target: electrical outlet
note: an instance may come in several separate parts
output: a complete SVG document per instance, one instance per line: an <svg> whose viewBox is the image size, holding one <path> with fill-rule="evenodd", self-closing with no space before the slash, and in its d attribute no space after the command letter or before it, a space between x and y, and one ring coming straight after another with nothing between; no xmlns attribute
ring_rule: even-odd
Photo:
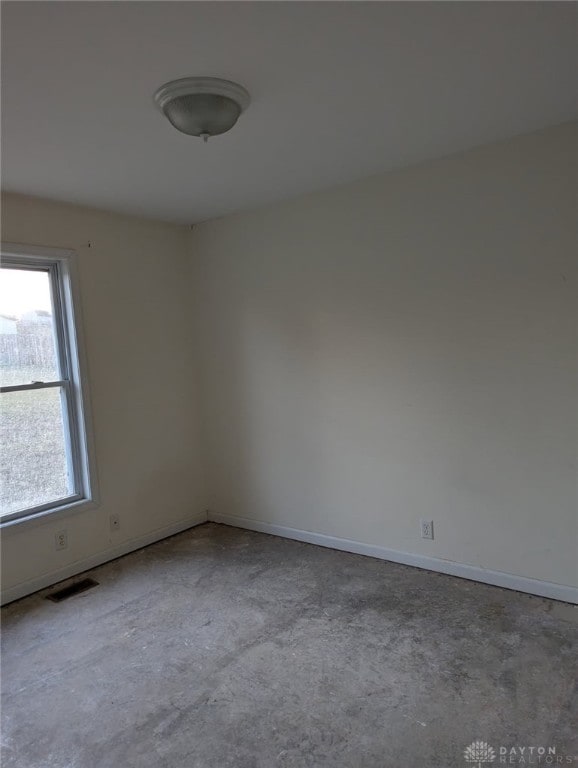
<svg viewBox="0 0 578 768"><path fill-rule="evenodd" d="M55 534L55 550L63 550L67 548L68 544L67 531L63 530Z"/></svg>
<svg viewBox="0 0 578 768"><path fill-rule="evenodd" d="M110 523L110 530L113 532L120 530L120 515L118 514L111 514L109 519Z"/></svg>
<svg viewBox="0 0 578 768"><path fill-rule="evenodd" d="M421 526L421 538L433 540L434 536L433 521L431 520L424 520L422 519L420 524Z"/></svg>

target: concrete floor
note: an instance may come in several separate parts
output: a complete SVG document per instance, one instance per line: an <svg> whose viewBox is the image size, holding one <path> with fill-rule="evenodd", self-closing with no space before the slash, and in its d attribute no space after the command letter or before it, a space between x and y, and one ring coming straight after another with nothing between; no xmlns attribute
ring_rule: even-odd
<svg viewBox="0 0 578 768"><path fill-rule="evenodd" d="M578 756L577 609L567 605L386 562L208 523L89 572L101 586L57 605L44 599L50 589L9 605L3 611L3 768L390 768L465 768L463 749L476 738L498 746L553 746L561 756Z"/></svg>

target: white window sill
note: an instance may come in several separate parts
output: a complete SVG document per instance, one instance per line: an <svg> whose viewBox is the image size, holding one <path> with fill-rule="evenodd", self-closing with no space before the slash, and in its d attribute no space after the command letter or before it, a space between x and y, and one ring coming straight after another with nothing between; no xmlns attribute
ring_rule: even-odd
<svg viewBox="0 0 578 768"><path fill-rule="evenodd" d="M0 530L4 533L11 529L30 526L35 523L40 523L44 524L51 521L55 521L80 512L87 512L98 508L99 505L95 499L80 499L71 502L56 506L18 518L9 520L0 520Z"/></svg>

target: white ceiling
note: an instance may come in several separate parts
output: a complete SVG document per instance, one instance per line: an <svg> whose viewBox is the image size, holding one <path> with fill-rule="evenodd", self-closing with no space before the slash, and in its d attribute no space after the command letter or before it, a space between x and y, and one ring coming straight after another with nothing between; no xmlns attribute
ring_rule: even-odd
<svg viewBox="0 0 578 768"><path fill-rule="evenodd" d="M568 120L576 117L576 4L564 2L449 2L445 3L323 2L3 2L2 7L2 175L5 189L187 224L270 202ZM217 76L238 81L252 93L252 104L231 132L207 142L177 133L153 105L152 92L165 81L189 75Z"/></svg>

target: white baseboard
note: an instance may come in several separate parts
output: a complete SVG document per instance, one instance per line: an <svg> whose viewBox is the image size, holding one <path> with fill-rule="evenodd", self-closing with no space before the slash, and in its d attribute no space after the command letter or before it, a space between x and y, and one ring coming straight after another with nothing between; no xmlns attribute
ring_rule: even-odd
<svg viewBox="0 0 578 768"><path fill-rule="evenodd" d="M231 515L221 514L210 511L208 515L209 521L265 533L339 550L350 552L442 573L483 583L575 604L578 604L578 588L519 576L499 571L489 570L479 567L433 557L394 550L379 546L284 526Z"/></svg>
<svg viewBox="0 0 578 768"><path fill-rule="evenodd" d="M241 517L211 512L203 512L168 526L160 528L84 559L76 561L62 568L21 583L2 591L1 600L2 605L13 601L168 537L208 521L265 533L330 548L373 557L497 586L574 604L578 604L578 588L519 576L428 556L398 551L379 546Z"/></svg>
<svg viewBox="0 0 578 768"><path fill-rule="evenodd" d="M21 583L1 591L1 604L3 605L55 584L66 579L139 549L188 529L207 522L207 512L202 512L170 525L156 529L141 536L130 539L116 546L109 548L87 558L75 561L62 568Z"/></svg>

